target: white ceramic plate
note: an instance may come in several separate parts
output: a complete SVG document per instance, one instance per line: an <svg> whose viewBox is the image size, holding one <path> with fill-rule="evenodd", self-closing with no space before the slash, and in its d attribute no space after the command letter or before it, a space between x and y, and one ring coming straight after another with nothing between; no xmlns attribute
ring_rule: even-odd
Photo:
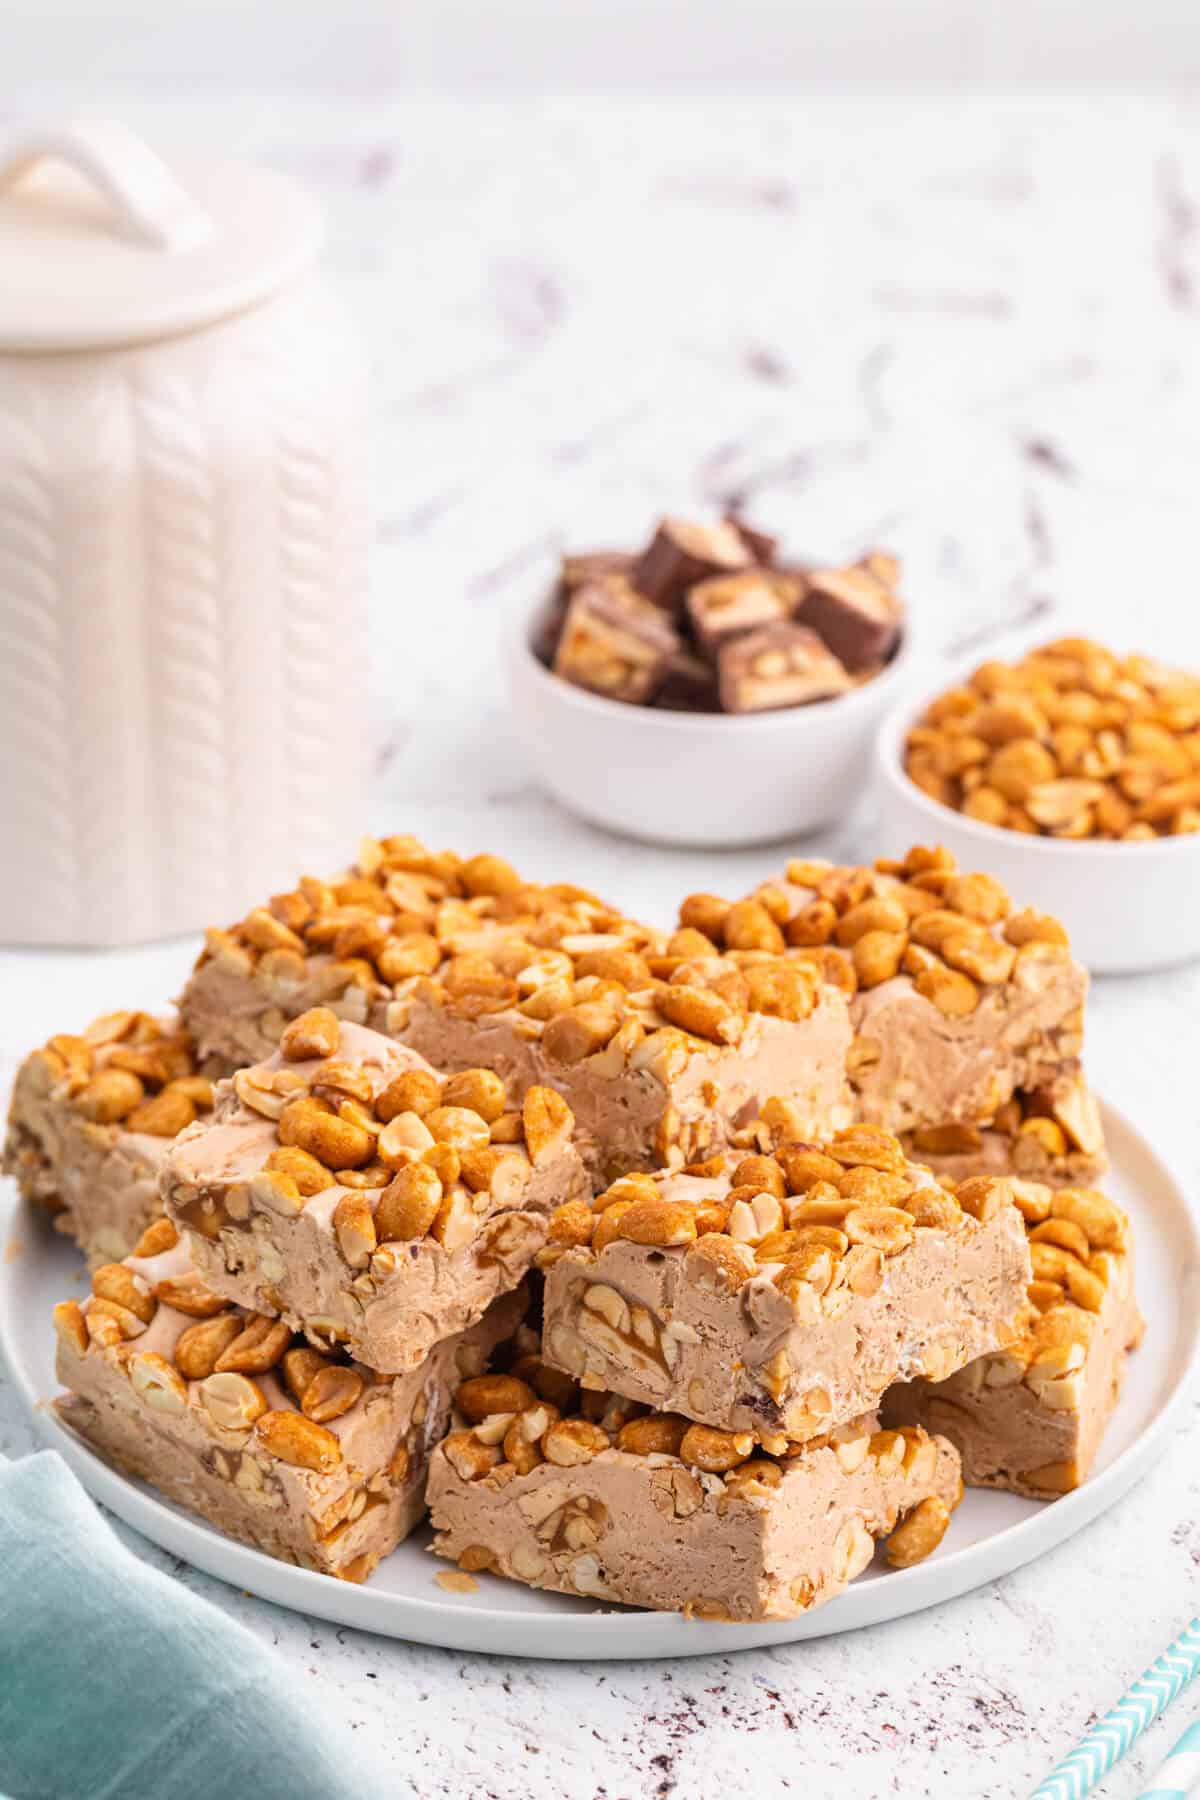
<svg viewBox="0 0 1200 1800"><path fill-rule="evenodd" d="M394 1553L364 1587L357 1587L286 1565L225 1538L135 1481L116 1473L61 1427L46 1403L56 1390L51 1309L56 1300L84 1291L79 1254L6 1195L0 1241L19 1241L22 1250L0 1262L0 1344L43 1436L64 1455L91 1493L149 1539L221 1580L306 1614L392 1636L456 1649L556 1658L595 1659L690 1655L808 1638L887 1621L964 1593L1038 1556L1067 1538L1120 1498L1153 1463L1184 1402L1200 1355L1200 1229L1180 1188L1150 1144L1110 1106L1102 1108L1114 1168L1107 1186L1133 1218L1137 1246L1139 1295L1150 1324L1143 1347L1130 1359L1124 1392L1089 1484L1052 1504L1039 1504L1001 1493L969 1490L941 1547L929 1561L902 1572L874 1567L828 1606L790 1622L737 1626L685 1621L678 1615L608 1608L480 1575L475 1593L446 1593L434 1580L444 1565L425 1554L426 1533L417 1534Z"/></svg>

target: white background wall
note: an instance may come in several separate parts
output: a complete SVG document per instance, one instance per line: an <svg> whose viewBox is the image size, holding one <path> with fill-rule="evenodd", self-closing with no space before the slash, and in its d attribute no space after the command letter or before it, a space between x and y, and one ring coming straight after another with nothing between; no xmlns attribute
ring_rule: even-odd
<svg viewBox="0 0 1200 1800"><path fill-rule="evenodd" d="M339 0L2 0L0 15L0 105L53 96L58 90L160 81L173 91L247 87L351 92L426 89L530 91L546 87L689 91L988 86L1152 86L1186 84L1200 78L1200 0Z"/></svg>

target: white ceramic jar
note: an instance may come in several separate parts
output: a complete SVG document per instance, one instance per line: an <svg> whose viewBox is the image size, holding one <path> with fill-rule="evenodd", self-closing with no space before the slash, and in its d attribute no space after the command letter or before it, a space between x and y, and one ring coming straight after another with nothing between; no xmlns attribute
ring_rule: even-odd
<svg viewBox="0 0 1200 1800"><path fill-rule="evenodd" d="M266 170L219 162L169 169L120 127L96 123L28 136L0 159L0 941L105 945L138 942L226 921L302 872L324 873L348 861L366 810L366 375L356 333L313 269L321 233L313 206L298 189Z"/></svg>

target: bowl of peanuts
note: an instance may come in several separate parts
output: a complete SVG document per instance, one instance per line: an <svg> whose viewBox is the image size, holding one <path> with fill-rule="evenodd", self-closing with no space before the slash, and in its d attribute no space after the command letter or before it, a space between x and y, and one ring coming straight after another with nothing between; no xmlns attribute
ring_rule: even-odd
<svg viewBox="0 0 1200 1800"><path fill-rule="evenodd" d="M1200 956L1200 677L1137 654L1121 655L1083 637L1062 637L1017 654L949 671L891 711L878 736L882 847L887 852L927 839L946 844L965 865L993 873L1023 901L1064 920L1079 958L1098 973L1127 973L1169 966Z"/></svg>

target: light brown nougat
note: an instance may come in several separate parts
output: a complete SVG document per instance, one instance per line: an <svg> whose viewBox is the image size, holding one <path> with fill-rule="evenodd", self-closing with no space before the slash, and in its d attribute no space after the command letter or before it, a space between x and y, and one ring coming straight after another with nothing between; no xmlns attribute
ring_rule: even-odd
<svg viewBox="0 0 1200 1800"><path fill-rule="evenodd" d="M952 1121L903 1134L902 1141L909 1159L926 1163L939 1178L958 1180L977 1175L1011 1175L1057 1187L1092 1186L1108 1167L1102 1125L1095 1098L1081 1075L1059 1077L1041 1090L1014 1093L989 1123L981 1125Z"/></svg>
<svg viewBox="0 0 1200 1800"><path fill-rule="evenodd" d="M746 945L812 962L827 979L840 982L848 994L855 1036L847 1062L858 1117L898 1134L952 1122L989 1125L1017 1092L1036 1092L1079 1073L1088 975L1071 955L1066 932L1058 921L1028 909L1017 911L994 877L960 871L948 850L914 847L903 859L881 859L872 867L841 867L818 861L792 861L784 874L733 904L710 894L693 894L681 905L680 923L704 934L716 949Z"/></svg>
<svg viewBox="0 0 1200 1800"><path fill-rule="evenodd" d="M163 1180L168 1214L186 1234L196 1268L210 1288L240 1305L283 1317L319 1345L344 1344L360 1361L380 1371L399 1372L415 1367L441 1338L470 1326L499 1294L518 1285L545 1241L547 1216L557 1205L591 1191L573 1141L571 1112L553 1090L530 1089L519 1114L506 1111L503 1085L492 1071L478 1068L443 1078L413 1051L316 1008L286 1028L278 1054L220 1084L211 1123L192 1127L173 1144Z"/></svg>
<svg viewBox="0 0 1200 1800"><path fill-rule="evenodd" d="M626 1177L597 1199L595 1212L572 1204L551 1219L549 1245L539 1259L547 1269L543 1355L590 1386L606 1388L725 1430L748 1432L772 1449L828 1430L874 1408L892 1382L918 1373L944 1375L1011 1339L1023 1308L1030 1267L1022 1222L1006 1182L981 1178L951 1195L924 1169L906 1163L897 1140L870 1127L852 1127L823 1145L787 1145L772 1156L718 1159L689 1173Z"/></svg>
<svg viewBox="0 0 1200 1800"><path fill-rule="evenodd" d="M892 1566L907 1567L936 1550L963 1489L953 1446L918 1429L881 1433L869 1417L778 1459L755 1452L752 1437L727 1434L600 1393L584 1394L582 1407L562 1417L523 1380L485 1375L459 1389L458 1406L464 1423L434 1452L428 1489L435 1550L467 1571L489 1570L535 1587L721 1621L794 1618L832 1598L867 1567L882 1537Z"/></svg>
<svg viewBox="0 0 1200 1800"><path fill-rule="evenodd" d="M80 1034L59 1033L24 1059L18 1071L11 1098L3 1170L15 1177L24 1198L53 1216L56 1229L75 1239L92 1266L126 1256L162 1209L157 1185L171 1140L182 1129L211 1110L213 1067L198 1065L191 1038L175 1019L127 1010L99 1017Z"/></svg>
<svg viewBox="0 0 1200 1800"><path fill-rule="evenodd" d="M499 859L432 856L411 840L387 839L364 846L358 871L335 885L305 881L228 932L214 933L180 1003L201 1045L242 1061L261 1061L274 1050L286 1021L316 1003L388 1033L446 1072L483 1064L501 1074L513 1105L534 1084L558 1089L576 1115L581 1149L598 1184L618 1170L682 1163L739 1140L770 1099L787 1102L798 1132L837 1128L851 1117L845 1064L851 1033L844 997L815 971L749 948L721 956L696 932L660 933L615 911L581 889L527 885Z"/></svg>
<svg viewBox="0 0 1200 1800"><path fill-rule="evenodd" d="M1127 1351L1139 1343L1144 1328L1134 1293L1132 1237L1128 1219L1109 1197L1089 1189L1055 1190L1042 1183L1015 1181L1010 1184L1027 1225L1033 1269L1028 1312L1014 1341L940 1382L917 1381L896 1386L884 1399L885 1416L893 1423L919 1422L950 1437L961 1452L967 1484L1003 1488L1034 1498L1052 1498L1078 1487L1086 1478L1120 1393Z"/></svg>
<svg viewBox="0 0 1200 1800"><path fill-rule="evenodd" d="M139 1254L96 1271L91 1297L56 1307L59 1379L69 1391L55 1403L62 1421L110 1460L233 1536L285 1561L358 1582L424 1517L424 1491L430 1451L446 1429L452 1392L464 1378L479 1372L497 1343L515 1333L525 1307L523 1293L506 1295L469 1331L441 1341L419 1367L403 1376L385 1378L337 1353L320 1354L297 1339L283 1322L228 1306L198 1279L173 1227L161 1218L150 1229Z"/></svg>

